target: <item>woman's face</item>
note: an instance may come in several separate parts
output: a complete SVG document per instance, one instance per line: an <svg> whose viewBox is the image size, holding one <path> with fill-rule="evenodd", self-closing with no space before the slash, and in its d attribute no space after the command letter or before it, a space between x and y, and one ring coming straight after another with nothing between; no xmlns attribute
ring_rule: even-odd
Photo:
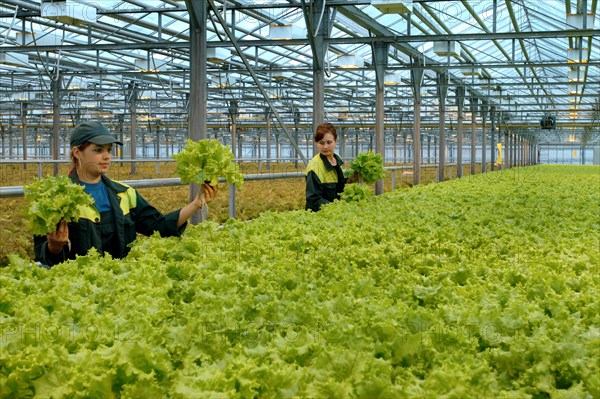
<svg viewBox="0 0 600 399"><path fill-rule="evenodd" d="M77 164L77 170L79 177L83 181L94 182L99 180L100 176L108 172L109 170L112 157L112 144L100 145L91 143L89 146L82 150L77 147L73 148L74 155L78 159Z"/></svg>
<svg viewBox="0 0 600 399"><path fill-rule="evenodd" d="M336 141L332 133L326 133L321 140L317 141L317 146L321 154L326 157L333 156L336 144Z"/></svg>

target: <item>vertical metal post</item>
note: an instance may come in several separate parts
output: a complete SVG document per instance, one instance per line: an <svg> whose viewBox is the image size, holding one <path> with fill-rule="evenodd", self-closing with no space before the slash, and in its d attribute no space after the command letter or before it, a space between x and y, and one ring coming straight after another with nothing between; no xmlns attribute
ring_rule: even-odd
<svg viewBox="0 0 600 399"><path fill-rule="evenodd" d="M155 141L156 139L155 152L155 156L157 160L160 159L160 126L157 122L156 129L156 134ZM157 164L158 166L158 161Z"/></svg>
<svg viewBox="0 0 600 399"><path fill-rule="evenodd" d="M476 134L477 124L476 120L477 108L477 99L472 96L470 101L471 113L472 124L471 125L471 152L470 167L470 171L471 175L475 175L476 171L475 169L476 161Z"/></svg>
<svg viewBox="0 0 600 399"><path fill-rule="evenodd" d="M60 114L61 96L60 98L61 91L62 79L62 75L59 75L58 79L52 80L51 85L52 94L53 116L52 143L52 152L53 158L55 162L53 168L54 176L58 175L60 170L60 166L57 162L60 156L59 134L60 132Z"/></svg>
<svg viewBox="0 0 600 399"><path fill-rule="evenodd" d="M28 106L28 102L21 102L21 123L23 151L23 160L26 161L27 159L27 122ZM23 164L23 169L27 169L27 164L25 161Z"/></svg>
<svg viewBox="0 0 600 399"><path fill-rule="evenodd" d="M431 145L432 139L431 135L428 135L427 138L427 163L432 163L431 158Z"/></svg>
<svg viewBox="0 0 600 399"><path fill-rule="evenodd" d="M495 33L496 33L497 29L497 0L493 0L492 13L493 11L493 27L492 32Z"/></svg>
<svg viewBox="0 0 600 399"><path fill-rule="evenodd" d="M346 143L346 131L345 127L341 127L339 134L340 148L339 152L342 159L343 161L346 157L346 153L345 149Z"/></svg>
<svg viewBox="0 0 600 399"><path fill-rule="evenodd" d="M420 174L421 164L421 134L420 130L421 114L421 86L424 72L423 68L423 64L421 60L417 58L413 58L411 64L411 89L413 90L414 104L414 119L413 142L413 152L414 156L413 165L413 185L419 185L421 178Z"/></svg>
<svg viewBox="0 0 600 399"><path fill-rule="evenodd" d="M496 152L495 154L496 149L495 142L496 137L495 128L495 114L496 114L495 110L495 106L491 106L490 109L491 132L490 135L491 163L491 170L493 171L495 170Z"/></svg>
<svg viewBox="0 0 600 399"><path fill-rule="evenodd" d="M393 142L394 154L394 158L393 162L395 166L396 165L398 160L398 132L395 131L393 134Z"/></svg>
<svg viewBox="0 0 600 399"><path fill-rule="evenodd" d="M229 184L228 187L229 200L228 209L228 214L230 218L235 218L236 216L236 189L234 184Z"/></svg>
<svg viewBox="0 0 600 399"><path fill-rule="evenodd" d="M147 156L146 140L145 131L144 129L141 129L141 135L142 153L142 158L146 158Z"/></svg>
<svg viewBox="0 0 600 399"><path fill-rule="evenodd" d="M119 139L123 144L124 142L124 115L119 113L118 118L118 125ZM118 148L119 152L120 150L119 156L121 160L124 159L124 153L123 148ZM168 149L167 151L167 158L168 156Z"/></svg>
<svg viewBox="0 0 600 399"><path fill-rule="evenodd" d="M481 106L482 122L482 149L481 172L483 173L487 172L487 162L486 151L487 153L486 144L487 146L486 139L486 124L487 120L486 120L488 108L487 102L484 101Z"/></svg>
<svg viewBox="0 0 600 399"><path fill-rule="evenodd" d="M270 109L267 108L266 113L267 130L266 133L266 159L267 157L266 166L266 170L270 171L271 167L270 162L271 164L271 120Z"/></svg>
<svg viewBox="0 0 600 399"><path fill-rule="evenodd" d="M324 82L325 74L324 69L327 47L325 40L329 35L332 25L332 21L330 21L330 9L326 5L326 0L314 0L312 7L312 14L310 18L311 23L306 25L311 28L308 33L312 46L314 59L313 60L313 127L312 132L315 132L318 125L324 122ZM317 21L321 21L320 25Z"/></svg>
<svg viewBox="0 0 600 399"><path fill-rule="evenodd" d="M131 120L130 127L130 146L131 154L130 152L131 164L131 175L135 175L137 173L136 162L135 163L137 148L136 144L137 138L136 132L137 130L137 104L138 94L137 85L132 82L129 103L129 108Z"/></svg>
<svg viewBox="0 0 600 399"><path fill-rule="evenodd" d="M189 138L194 141L198 141L206 138L207 102L208 97L206 84L207 68L207 7L208 5L206 1L186 0L186 4L190 14L189 22L190 26L190 92L188 112L189 116L188 130ZM190 223L194 225L200 223L203 219L205 212L198 211L190 218ZM190 184L190 192L189 197L192 202L201 188L194 184Z"/></svg>
<svg viewBox="0 0 600 399"><path fill-rule="evenodd" d="M207 108L207 98L208 96L206 84L207 68L207 16L208 10L206 1L195 1L187 0L192 4L187 4L193 15L189 18L190 30L190 82L189 113L188 131L190 140L197 141L206 138Z"/></svg>
<svg viewBox="0 0 600 399"><path fill-rule="evenodd" d="M385 132L384 119L384 100L385 96L384 89L385 68L387 65L387 60L389 47L389 43L375 42L373 45L372 49L376 75L376 114L375 137L375 152L381 154L385 161L385 142L384 137ZM375 185L375 193L378 195L383 193L383 179L379 179Z"/></svg>
<svg viewBox="0 0 600 399"><path fill-rule="evenodd" d="M518 166L517 159L517 154L516 150L517 146L517 136L518 135L515 134L511 135L511 167L515 167Z"/></svg>
<svg viewBox="0 0 600 399"><path fill-rule="evenodd" d="M507 128L504 132L504 168L506 169L510 168L510 144L509 139L510 141L510 135L508 130Z"/></svg>
<svg viewBox="0 0 600 399"><path fill-rule="evenodd" d="M463 86L458 86L456 92L456 100L458 108L457 123L457 177L460 178L463 176L463 112L464 108L465 90Z"/></svg>
<svg viewBox="0 0 600 399"><path fill-rule="evenodd" d="M237 129L237 127L236 127L237 147L237 157L240 162L243 156L243 140L242 142L243 136L243 129Z"/></svg>
<svg viewBox="0 0 600 399"><path fill-rule="evenodd" d="M293 113L294 123L294 139L296 143L298 143L299 135L299 134L300 113L298 108L295 108ZM297 170L298 166L298 152L294 146L293 153L294 162L294 166Z"/></svg>
<svg viewBox="0 0 600 399"><path fill-rule="evenodd" d="M448 88L448 76L443 73L438 73L437 78L437 88L439 103L439 149L438 172L438 181L442 183L445 179L444 175L446 148L445 125L445 111L446 107L445 105Z"/></svg>

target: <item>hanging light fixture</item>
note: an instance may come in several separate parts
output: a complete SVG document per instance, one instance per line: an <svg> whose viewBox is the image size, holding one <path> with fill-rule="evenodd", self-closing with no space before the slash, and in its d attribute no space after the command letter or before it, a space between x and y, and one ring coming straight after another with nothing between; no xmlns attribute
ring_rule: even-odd
<svg viewBox="0 0 600 399"><path fill-rule="evenodd" d="M387 14L395 14L393 13L402 14L406 14L413 11L413 0L371 0L371 5L376 8L382 13Z"/></svg>
<svg viewBox="0 0 600 399"><path fill-rule="evenodd" d="M271 74L272 78L277 81L282 81L287 79L291 77L292 76L292 72L286 71L278 71Z"/></svg>
<svg viewBox="0 0 600 399"><path fill-rule="evenodd" d="M167 60L155 57L151 57L147 58L137 58L135 61L135 65L138 70L142 72L158 72L166 69L166 66L168 62Z"/></svg>
<svg viewBox="0 0 600 399"><path fill-rule="evenodd" d="M569 83L569 87L568 92L569 95L578 95L582 93L582 86L576 83Z"/></svg>
<svg viewBox="0 0 600 399"><path fill-rule="evenodd" d="M569 47L567 56L568 60L568 63L586 63L589 61L585 58L586 54L587 56L588 48L570 48Z"/></svg>
<svg viewBox="0 0 600 399"><path fill-rule="evenodd" d="M65 0L61 1L57 0L43 0L41 4L40 15L41 17L72 25L80 25L89 22L96 22L97 18L97 11L95 7L77 1Z"/></svg>
<svg viewBox="0 0 600 399"><path fill-rule="evenodd" d="M29 62L27 54L11 52L4 53L0 53L0 64L12 66L26 66Z"/></svg>
<svg viewBox="0 0 600 399"><path fill-rule="evenodd" d="M455 57L460 57L460 45L458 41L448 40L450 41L433 42L433 50L436 55L441 56L447 56L449 55Z"/></svg>
<svg viewBox="0 0 600 399"><path fill-rule="evenodd" d="M301 28L292 24L269 24L269 39L274 40L289 40L299 38L306 38L306 32Z"/></svg>
<svg viewBox="0 0 600 399"><path fill-rule="evenodd" d="M225 61L231 54L231 52L227 49L216 47L212 47L207 49L207 61L214 63L221 63Z"/></svg>
<svg viewBox="0 0 600 399"><path fill-rule="evenodd" d="M584 78L583 73L579 67L575 67L575 68L568 71L568 81L571 82L583 82Z"/></svg>
<svg viewBox="0 0 600 399"><path fill-rule="evenodd" d="M345 54L347 55L342 55L338 58L337 65L342 68L352 69L355 68L360 68L364 67L364 58L360 57L355 54Z"/></svg>
<svg viewBox="0 0 600 399"><path fill-rule="evenodd" d="M476 67L469 69L464 69L462 70L462 74L465 76L481 76L482 72L481 68L474 68Z"/></svg>
<svg viewBox="0 0 600 399"><path fill-rule="evenodd" d="M586 29L594 29L594 19L595 15L591 13L587 14L566 14L566 23L568 26L568 28L576 29L580 30L584 29L584 22L586 25Z"/></svg>
<svg viewBox="0 0 600 399"><path fill-rule="evenodd" d="M385 74L384 83L386 85L396 85L400 83L400 79L398 75L398 74L391 72Z"/></svg>
<svg viewBox="0 0 600 399"><path fill-rule="evenodd" d="M15 92L17 93L13 93L11 97L12 99L13 100L17 102L25 102L29 101L30 97L30 93L28 92Z"/></svg>

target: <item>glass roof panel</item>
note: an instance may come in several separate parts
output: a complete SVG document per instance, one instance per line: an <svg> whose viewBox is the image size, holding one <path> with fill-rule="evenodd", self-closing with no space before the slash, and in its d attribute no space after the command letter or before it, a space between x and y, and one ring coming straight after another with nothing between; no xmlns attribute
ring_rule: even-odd
<svg viewBox="0 0 600 399"><path fill-rule="evenodd" d="M515 0L510 2L487 0L413 2L412 15L382 12L368 1L354 0L345 5L338 1L327 2L322 10L313 9L313 1L305 1L306 9L299 1L214 1L259 78L270 89L277 91L273 99L287 109L291 101L309 115L312 105L314 28L332 26L325 40L326 102L334 107L353 105L362 112L373 112L376 80L372 51L375 41L387 41L389 48L387 71L397 72L402 78L401 84L388 89L386 104L409 103L411 96L409 63L417 58L425 63L426 104L435 106L434 77L441 72L449 73L452 87L460 83L477 95L489 95L490 101L504 108L507 98L531 114L550 112L566 117L570 107L578 105L591 122L594 110L598 108L600 35L588 37L567 36L563 31L583 28L569 14L577 13L578 1L546 0L542 2ZM0 64L1 95L8 100L8 88L38 86L37 90L48 90L58 68L66 79L83 76L94 82L96 92L105 87L104 98L117 95L122 102L127 85L133 82L148 91L184 97L190 86L189 43L189 18L184 2L169 0L79 2L96 9L97 19L90 23L70 23L40 16L41 1L4 0L0 6L0 53L26 54L27 60L18 65ZM207 24L209 47L229 50L224 60L208 61L208 70L220 83L211 85L211 108L223 110L233 95L249 104L264 106L257 87L212 10ZM273 24L284 25L293 24L297 34L286 44L279 38L275 45L269 33ZM579 49L587 67L581 67L579 76L583 81L573 90L569 77L575 70L569 49ZM22 32L35 31L40 41L55 40L55 47L24 46ZM342 69L338 63L340 56L354 54L365 64L357 69ZM594 13L589 28L600 29L597 2L587 1L587 13ZM449 57L434 46L434 41L447 42L452 39L457 53ZM410 18L410 35L431 35L418 41L408 36ZM1 109L13 109L13 105L5 101ZM27 12L26 17L16 17L17 12ZM229 88L222 87L234 75ZM494 94L491 87L502 88ZM147 70L140 67L145 59Z"/></svg>

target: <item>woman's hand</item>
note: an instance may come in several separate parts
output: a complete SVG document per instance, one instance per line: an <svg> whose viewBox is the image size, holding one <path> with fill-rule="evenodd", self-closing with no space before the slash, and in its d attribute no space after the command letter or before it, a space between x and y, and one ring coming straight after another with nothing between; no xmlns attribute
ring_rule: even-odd
<svg viewBox="0 0 600 399"><path fill-rule="evenodd" d="M216 196L218 188L217 186L212 186L208 184L204 183L206 184L203 184L202 188L204 195L204 203L208 204L209 203L213 201Z"/></svg>
<svg viewBox="0 0 600 399"><path fill-rule="evenodd" d="M354 172L351 176L347 178L346 183L349 184L355 183L359 181L359 176L358 172L354 171Z"/></svg>
<svg viewBox="0 0 600 399"><path fill-rule="evenodd" d="M69 239L69 233L68 226L67 222L63 220L59 223L56 231L47 234L48 248L49 252L55 255L60 253L63 249L64 246L68 243Z"/></svg>
<svg viewBox="0 0 600 399"><path fill-rule="evenodd" d="M197 208L201 208L204 205L209 203L213 201L216 196L217 190L217 186L211 186L206 183L201 186L201 189L199 189L193 202Z"/></svg>
<svg viewBox="0 0 600 399"><path fill-rule="evenodd" d="M178 222L178 226L181 227L197 210L202 209L205 204L213 201L216 196L217 190L216 186L211 186L205 183L198 191L193 201L189 204L180 210Z"/></svg>

